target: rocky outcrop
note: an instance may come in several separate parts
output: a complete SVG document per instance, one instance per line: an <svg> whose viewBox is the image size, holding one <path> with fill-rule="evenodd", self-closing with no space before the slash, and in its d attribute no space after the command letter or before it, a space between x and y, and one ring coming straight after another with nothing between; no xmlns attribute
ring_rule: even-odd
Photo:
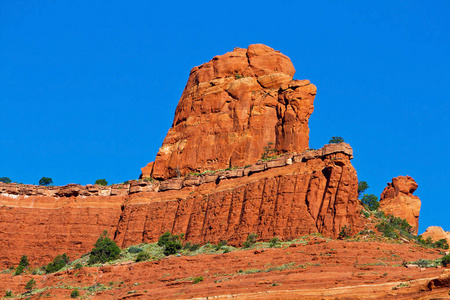
<svg viewBox="0 0 450 300"><path fill-rule="evenodd" d="M122 196L78 196L66 197L17 195L13 196L0 194L0 240L2 244L0 254L0 269L13 265L17 266L22 255L26 255L33 267L43 265L51 261L56 255L67 253L71 258L75 258L90 251L100 234L106 229L112 237L116 230L118 221L121 214L121 206L126 198Z"/></svg>
<svg viewBox="0 0 450 300"><path fill-rule="evenodd" d="M385 188L380 197L380 209L388 215L392 215L406 220L414 229L416 235L418 232L418 224L421 205L421 201L418 197L413 195L418 186L414 179L409 176L399 176L392 179L392 182Z"/></svg>
<svg viewBox="0 0 450 300"><path fill-rule="evenodd" d="M167 231L177 234L183 233L187 241L194 243L216 243L225 239L231 244L240 245L250 233L257 233L260 240L267 240L275 236L285 239L291 239L303 235L319 232L329 237L336 237L345 225L355 233L364 228L364 219L358 213L362 207L357 198L357 175L349 160L350 155L342 153L334 153L323 156L302 157L301 162L252 173L248 176L241 174L207 182L200 185L191 182L195 179L174 179L166 181L172 186L163 192L131 195L124 206L115 238L121 247L139 243L156 241L161 234Z"/></svg>
<svg viewBox="0 0 450 300"><path fill-rule="evenodd" d="M70 184L63 186L40 186L24 184L10 183L0 183L0 195L15 198L19 196L49 196L58 198L59 197L75 197L79 196L83 197L94 196L126 196L133 193L154 191L158 189L159 182L155 181L153 182L138 180L132 180L127 183L119 184L113 184L109 186L94 185L90 184L84 186L77 184Z"/></svg>
<svg viewBox="0 0 450 300"><path fill-rule="evenodd" d="M265 45L251 45L246 49L237 48L226 54L214 57L211 61L192 69L186 86L177 107L173 123L154 162L143 168L142 176L164 179L186 175L191 172L200 172L253 164L260 158L266 147L272 147L279 152L299 153L308 149L309 135L308 121L313 109L313 103L317 88L307 80L292 80L295 70L289 58Z"/></svg>
<svg viewBox="0 0 450 300"><path fill-rule="evenodd" d="M440 240L443 239L447 240L447 242L450 246L450 232L448 232L444 231L442 227L436 226L431 226L426 229L426 230L422 235L423 238L426 239L429 237L430 238L435 242Z"/></svg>

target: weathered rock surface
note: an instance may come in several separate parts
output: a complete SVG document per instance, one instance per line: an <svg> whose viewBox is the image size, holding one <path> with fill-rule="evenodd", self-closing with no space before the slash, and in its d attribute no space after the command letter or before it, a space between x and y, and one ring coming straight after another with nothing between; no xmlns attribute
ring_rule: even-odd
<svg viewBox="0 0 450 300"><path fill-rule="evenodd" d="M431 226L426 229L426 230L422 235L423 238L425 239L429 237L434 241L438 241L442 239L446 239L448 244L450 245L450 232L448 232L444 231L442 227L436 226Z"/></svg>
<svg viewBox="0 0 450 300"><path fill-rule="evenodd" d="M182 186L179 179L167 180L174 187L158 193L142 193L129 197L120 219L115 239L121 247L146 242L155 242L162 233L169 231L175 234L184 233L186 240L195 243L216 243L225 239L231 244L240 245L250 233L257 233L260 240L267 240L275 236L285 239L291 239L302 235L319 232L329 237L337 237L343 226L350 227L355 233L363 229L364 221L358 212L362 207L357 198L357 176L347 154L336 153L324 157L315 157L302 162L274 168L241 177L228 177L199 185Z"/></svg>
<svg viewBox="0 0 450 300"><path fill-rule="evenodd" d="M301 152L308 149L309 137L308 121L313 109L313 103L317 88L307 80L292 80L295 70L289 58L265 45L257 44L244 49L238 48L231 52L215 57L210 61L192 69L186 86L177 107L172 127L167 134L154 162L142 168L142 176L163 179L186 175L190 172L201 172L251 164L260 159L265 147L270 143L280 152Z"/></svg>
<svg viewBox="0 0 450 300"><path fill-rule="evenodd" d="M15 197L0 195L0 240L2 244L0 254L0 267L4 268L13 265L17 266L22 255L26 255L33 266L41 266L51 261L56 255L66 253L73 259L90 251L102 231L107 230L113 237L121 212L121 207L125 198L121 196L92 196L86 197L82 196L74 197L36 196L16 195Z"/></svg>
<svg viewBox="0 0 450 300"><path fill-rule="evenodd" d="M392 182L385 188L380 197L380 209L388 215L392 215L406 220L414 229L416 235L418 232L418 224L421 205L421 201L418 197L413 195L418 186L414 179L409 176L399 176L392 179Z"/></svg>

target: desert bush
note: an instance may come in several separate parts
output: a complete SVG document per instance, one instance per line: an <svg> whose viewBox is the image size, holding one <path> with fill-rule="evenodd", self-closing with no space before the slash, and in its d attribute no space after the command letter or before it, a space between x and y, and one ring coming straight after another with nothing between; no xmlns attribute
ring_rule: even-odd
<svg viewBox="0 0 450 300"><path fill-rule="evenodd" d="M21 258L21 259L18 266L15 270L14 276L15 275L19 275L23 273L23 272L29 265L28 259L26 255L23 255Z"/></svg>
<svg viewBox="0 0 450 300"><path fill-rule="evenodd" d="M369 186L367 182L365 181L359 181L358 184L358 197L360 197L363 192L369 188Z"/></svg>
<svg viewBox="0 0 450 300"><path fill-rule="evenodd" d="M47 274L48 273L54 273L58 271L64 267L65 266L66 266L69 261L69 258L66 253L65 253L61 255L57 255L54 259L53 262L51 262L46 266L44 268Z"/></svg>
<svg viewBox="0 0 450 300"><path fill-rule="evenodd" d="M33 279L30 280L26 283L25 288L26 290L30 290L34 289L34 288L36 284L35 280Z"/></svg>
<svg viewBox="0 0 450 300"><path fill-rule="evenodd" d="M95 247L91 250L90 255L88 262L89 265L97 263L104 263L118 258L121 252L121 250L116 243L107 237L107 233L105 230L93 246Z"/></svg>
<svg viewBox="0 0 450 300"><path fill-rule="evenodd" d="M72 291L70 295L71 298L78 298L80 295L79 291L77 290L79 289L76 289L72 290Z"/></svg>
<svg viewBox="0 0 450 300"><path fill-rule="evenodd" d="M0 182L5 183L11 183L11 179L7 177L0 177Z"/></svg>
<svg viewBox="0 0 450 300"><path fill-rule="evenodd" d="M433 246L434 248L449 249L449 247L448 243L446 239L441 239L433 243Z"/></svg>
<svg viewBox="0 0 450 300"><path fill-rule="evenodd" d="M197 250L201 247L200 246L199 244L193 244L189 242L187 242L183 247L183 249L188 250L190 252L192 252Z"/></svg>
<svg viewBox="0 0 450 300"><path fill-rule="evenodd" d="M39 181L39 185L42 186L50 186L48 185L53 184L53 182L51 178L47 177L42 177Z"/></svg>
<svg viewBox="0 0 450 300"><path fill-rule="evenodd" d="M108 184L109 183L105 180L107 179L97 179L95 182L96 185L107 186Z"/></svg>
<svg viewBox="0 0 450 300"><path fill-rule="evenodd" d="M12 297L12 291L10 290L6 290L5 295L5 297Z"/></svg>
<svg viewBox="0 0 450 300"><path fill-rule="evenodd" d="M254 233L250 233L247 238L245 242L243 244L243 248L249 248L255 244L256 242L257 236L258 235Z"/></svg>
<svg viewBox="0 0 450 300"><path fill-rule="evenodd" d="M271 248L276 246L280 241L278 237L275 237L270 240L269 241L269 245Z"/></svg>
<svg viewBox="0 0 450 300"><path fill-rule="evenodd" d="M447 265L450 265L450 254L446 255L441 259L441 261L442 265L445 267L447 267Z"/></svg>
<svg viewBox="0 0 450 300"><path fill-rule="evenodd" d="M342 137L338 136L333 136L329 141L330 144L335 143L340 143L344 142L344 139Z"/></svg>
<svg viewBox="0 0 450 300"><path fill-rule="evenodd" d="M167 232L160 236L160 237L158 241L158 245L161 247L164 247L163 253L167 256L168 255L175 254L180 250L182 249L181 238L183 237L180 235L173 235L169 232Z"/></svg>
<svg viewBox="0 0 450 300"><path fill-rule="evenodd" d="M140 252L137 256L135 260L137 262L146 261L150 259L150 254L148 252L144 251Z"/></svg>
<svg viewBox="0 0 450 300"><path fill-rule="evenodd" d="M198 276L200 277L196 277L193 279L193 283L196 284L202 282L204 280L203 276Z"/></svg>
<svg viewBox="0 0 450 300"><path fill-rule="evenodd" d="M278 155L278 150L274 149L273 147L273 143L268 143L267 146L264 147L264 151L261 156L262 161L263 160L267 160L273 158Z"/></svg>
<svg viewBox="0 0 450 300"><path fill-rule="evenodd" d="M75 263L74 269L78 270L84 267L83 266L81 263L77 263L76 265Z"/></svg>
<svg viewBox="0 0 450 300"><path fill-rule="evenodd" d="M351 228L346 226L345 224L341 229L341 230L338 236L338 239L342 239L340 240L351 237Z"/></svg>
<svg viewBox="0 0 450 300"><path fill-rule="evenodd" d="M364 204L367 209L371 211L377 211L380 205L378 201L378 197L372 194L364 194L362 198L361 197L361 202Z"/></svg>
<svg viewBox="0 0 450 300"><path fill-rule="evenodd" d="M216 246L216 251L219 251L223 246L227 245L227 241L225 240L223 240L219 242Z"/></svg>
<svg viewBox="0 0 450 300"><path fill-rule="evenodd" d="M135 254L138 253L142 252L143 250L144 249L134 246L132 246L128 248L128 252L131 253Z"/></svg>

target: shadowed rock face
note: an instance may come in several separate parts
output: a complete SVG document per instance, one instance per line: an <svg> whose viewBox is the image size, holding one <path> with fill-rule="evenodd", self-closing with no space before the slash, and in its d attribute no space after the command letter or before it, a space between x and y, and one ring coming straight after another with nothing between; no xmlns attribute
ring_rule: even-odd
<svg viewBox="0 0 450 300"><path fill-rule="evenodd" d="M380 197L380 208L388 215L392 215L406 220L414 229L416 235L418 232L418 223L421 205L421 201L418 197L413 195L413 192L417 189L418 185L411 176L399 176L392 179L392 182L385 188Z"/></svg>
<svg viewBox="0 0 450 300"><path fill-rule="evenodd" d="M307 80L292 80L295 70L289 58L265 45L257 44L244 49L237 48L233 51L216 57L203 65L193 68L176 110L172 127L164 140L155 160L142 170L142 176L165 179L194 172L221 169L255 163L260 158L266 146L270 143L280 152L301 152L308 149L309 139L308 119L314 109L313 103L317 88Z"/></svg>

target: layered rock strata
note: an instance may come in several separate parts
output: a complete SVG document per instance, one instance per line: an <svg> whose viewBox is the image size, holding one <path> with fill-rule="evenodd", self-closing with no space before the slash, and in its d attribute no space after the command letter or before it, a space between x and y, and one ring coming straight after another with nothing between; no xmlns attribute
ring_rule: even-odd
<svg viewBox="0 0 450 300"><path fill-rule="evenodd" d="M71 258L89 252L102 231L106 230L123 246L156 240L163 232L185 233L187 241L198 243L214 242L226 239L232 244L238 245L252 232L257 233L260 239L266 240L276 236L286 239L315 232L319 232L334 238L343 226L351 227L356 232L361 229L361 220L357 212L360 208L356 193L357 182L356 173L349 161L353 156L352 148L346 143L325 145L322 149L308 151L298 154L289 154L258 162L245 168L212 172L197 176L191 176L159 182L131 181L127 184L107 186L92 186L68 185L60 187L46 187L16 184L0 184L0 239L3 243L0 259L0 266L7 267L17 263L22 255L27 255L34 265L41 265L49 262L58 254L67 253Z"/></svg>
<svg viewBox="0 0 450 300"><path fill-rule="evenodd" d="M142 169L142 176L164 179L186 175L191 172L200 172L253 164L260 158L266 147L272 147L280 153L289 152L299 153L308 149L309 135L308 120L314 108L313 103L317 88L307 80L292 80L295 70L289 58L265 45L251 45L246 49L237 48L231 52L215 57L210 61L192 69L186 86L177 107L172 125L154 161Z"/></svg>
<svg viewBox="0 0 450 300"><path fill-rule="evenodd" d="M387 184L388 186L385 188L380 197L380 209L388 215L392 215L406 220L413 228L416 235L418 232L418 224L421 205L421 200L412 193L419 187L412 177L408 176L399 176L392 179L392 182Z"/></svg>
<svg viewBox="0 0 450 300"><path fill-rule="evenodd" d="M22 255L26 255L33 267L43 265L53 260L56 255L66 253L72 258L76 258L90 251L102 231L107 230L112 237L116 230L118 221L121 214L121 206L126 198L122 196L57 197L47 196L33 196L17 195L13 197L2 194L0 198L0 240L2 244L0 254L0 267L5 268L13 265L17 266Z"/></svg>
<svg viewBox="0 0 450 300"><path fill-rule="evenodd" d="M364 221L358 213L362 207L357 197L357 175L350 162L348 154L335 153L321 156L303 157L300 162L236 178L229 177L222 180L215 180L198 185L186 185L158 193L141 193L130 196L122 212L115 238L121 247L147 242L155 242L162 233L169 231L175 234L184 234L187 241L194 243L216 243L225 239L232 245L240 245L250 233L257 233L260 240L267 240L275 236L284 239L291 239L299 236L318 232L330 237L336 237L345 225L355 233L364 228Z"/></svg>

